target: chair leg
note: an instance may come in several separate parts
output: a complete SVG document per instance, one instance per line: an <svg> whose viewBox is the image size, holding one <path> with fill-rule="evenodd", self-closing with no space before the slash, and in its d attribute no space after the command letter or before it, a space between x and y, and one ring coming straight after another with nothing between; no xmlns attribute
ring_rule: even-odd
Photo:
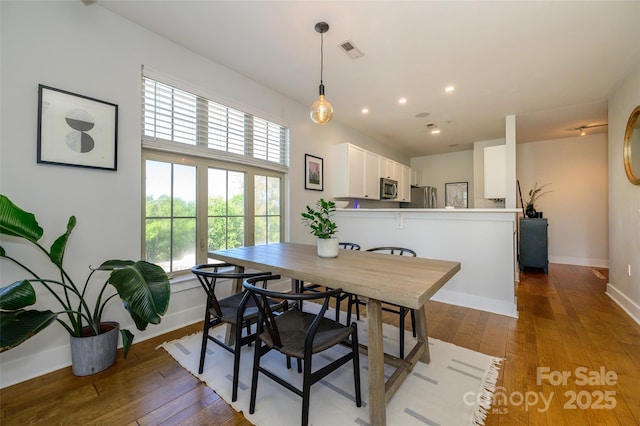
<svg viewBox="0 0 640 426"><path fill-rule="evenodd" d="M400 334L399 335L399 357L404 360L404 339L405 329L404 331L405 323L405 314L406 312L404 307L400 307L400 311L399 330Z"/></svg>
<svg viewBox="0 0 640 426"><path fill-rule="evenodd" d="M353 360L354 377L354 381L356 400L356 407L362 407L361 388L360 372L359 353L359 347L357 333L357 326L354 322L352 325L353 330L351 340L352 344Z"/></svg>
<svg viewBox="0 0 640 426"><path fill-rule="evenodd" d="M304 360L304 370L302 392L302 399L303 397L302 406L302 426L307 426L309 421L310 394L311 383L311 357Z"/></svg>
<svg viewBox="0 0 640 426"><path fill-rule="evenodd" d="M341 295L339 294L335 296L336 301L335 305L335 321L338 322L339 322L340 310L341 299Z"/></svg>
<svg viewBox="0 0 640 426"><path fill-rule="evenodd" d="M413 309L412 308L410 312L411 316L411 321L413 337L417 337L416 327L415 310Z"/></svg>
<svg viewBox="0 0 640 426"><path fill-rule="evenodd" d="M255 343L253 368L251 388L249 413L252 414L255 412L256 399L257 393L257 385L258 381L259 367L261 355L261 341L257 337Z"/></svg>
<svg viewBox="0 0 640 426"><path fill-rule="evenodd" d="M210 326L210 319L208 316L208 309L207 311L207 316L204 322L202 342L201 347L201 351L199 365L199 371L198 369L199 375L203 373L204 364L206 352L206 349L208 341L208 334Z"/></svg>
<svg viewBox="0 0 640 426"><path fill-rule="evenodd" d="M234 358L234 366L232 386L232 402L236 402L238 394L239 374L240 360L242 345L241 346L242 332L242 328L239 323L235 328L235 335ZM249 321L246 321L246 326L250 335L250 325Z"/></svg>

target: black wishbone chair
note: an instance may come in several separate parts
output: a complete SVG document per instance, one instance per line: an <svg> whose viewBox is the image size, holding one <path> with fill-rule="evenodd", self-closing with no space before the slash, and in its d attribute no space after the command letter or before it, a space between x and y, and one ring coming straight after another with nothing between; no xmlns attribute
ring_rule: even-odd
<svg viewBox="0 0 640 426"><path fill-rule="evenodd" d="M250 278L243 284L260 310L257 328L257 336L255 346L250 405L249 413L255 412L257 394L258 374L262 373L284 387L302 397L302 426L307 425L309 420L310 392L312 385L349 361L353 361L353 367L356 403L359 408L362 404L360 382L357 326L355 322L347 326L324 316L328 307L330 298L340 293L341 289L335 289L324 292L312 293L280 293L256 286L261 281L266 288L265 281L281 278L277 275ZM273 349L289 357L293 357L303 364L303 381L301 390L261 365L261 357ZM351 351L318 370L312 372L312 360L314 355L341 343L349 342ZM317 314L299 311L296 303L289 303L287 311L276 316L268 301L273 298L288 301L322 300L321 308ZM291 367L289 361L286 366Z"/></svg>
<svg viewBox="0 0 640 426"><path fill-rule="evenodd" d="M352 304L351 298L356 298L358 296L343 292L335 296L335 320L339 322L341 301L348 298L348 306ZM301 292L320 292L321 285L312 283L307 284L301 283ZM359 244L348 242L339 242L339 248L347 250L359 250L362 248ZM360 315L359 304L355 304L356 308L357 316L358 321L360 319ZM349 325L350 319L350 315L348 315L345 324Z"/></svg>
<svg viewBox="0 0 640 426"><path fill-rule="evenodd" d="M234 354L234 367L232 389L232 401L236 401L238 390L238 376L240 361L241 347L255 341L256 334L251 332L251 325L257 321L258 315L258 309L245 291L218 299L215 293L215 287L219 280L239 280L260 276L269 275L269 272L239 273L227 270L236 266L228 263L219 263L217 264L203 264L194 266L191 270L198 278L207 295L203 328L203 333L199 367L199 374L203 373L207 344L210 340L230 352ZM223 323L228 324L234 328L234 342L232 346L209 334L209 329ZM268 300L272 310L286 310L286 302ZM246 335L242 336L243 325L246 327Z"/></svg>
<svg viewBox="0 0 640 426"><path fill-rule="evenodd" d="M414 337L416 337L415 320L415 310L394 304L383 304L382 310L389 312L399 314L399 357L404 359L404 339L405 317L410 311L411 315L412 332ZM415 251L407 248L391 246L387 246L383 247L377 247L365 250L369 252L379 252L394 255L409 256L416 257L417 255ZM362 302L356 298L351 298L349 301L348 312L347 316L349 320L352 310L352 306L354 303L357 309Z"/></svg>

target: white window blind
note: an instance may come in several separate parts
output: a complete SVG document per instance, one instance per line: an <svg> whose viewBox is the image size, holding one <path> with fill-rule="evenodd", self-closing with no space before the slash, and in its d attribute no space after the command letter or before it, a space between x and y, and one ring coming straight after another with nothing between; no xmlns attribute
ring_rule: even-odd
<svg viewBox="0 0 640 426"><path fill-rule="evenodd" d="M143 75L142 80L142 115L143 129L142 143L145 148L175 152L253 165L286 172L288 168L288 128L177 88Z"/></svg>

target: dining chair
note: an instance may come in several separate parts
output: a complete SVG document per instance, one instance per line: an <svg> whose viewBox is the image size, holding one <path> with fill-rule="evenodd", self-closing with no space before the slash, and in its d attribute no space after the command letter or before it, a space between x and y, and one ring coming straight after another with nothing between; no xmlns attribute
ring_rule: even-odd
<svg viewBox="0 0 640 426"><path fill-rule="evenodd" d="M266 282L273 279L280 279L278 275L249 278L244 284L245 289L249 292L259 312L255 347L249 412L254 414L256 406L258 375L262 373L277 383L302 397L302 426L308 425L309 414L311 386L349 361L353 361L353 368L356 406L362 406L360 381L359 350L356 322L347 326L324 316L329 305L330 298L342 292L339 288L322 292L302 293L281 293L266 289ZM271 350L275 350L287 356L298 359L298 368L302 360L303 370L302 390L289 382L274 372L261 365L261 358ZM350 347L350 351L314 371L312 367L313 356L342 343L347 343ZM277 315L268 301L273 298L293 302L317 300L322 302L318 313L302 312L296 303L289 303L286 311ZM256 283L263 283L260 288ZM329 357L324 353L323 358Z"/></svg>
<svg viewBox="0 0 640 426"><path fill-rule="evenodd" d="M394 313L399 315L399 357L403 359L404 357L404 340L405 316L410 312L413 337L416 337L415 322L415 312L413 309L393 304L382 304L382 310L389 312ZM408 256L416 257L417 255L415 251L409 248L390 246L385 246L383 247L376 247L365 250L368 252L374 252L385 253L393 255ZM347 317L349 321L350 319L353 304L358 311L358 305L365 304L356 297L349 299L349 304L347 312Z"/></svg>
<svg viewBox="0 0 640 426"><path fill-rule="evenodd" d="M348 299L348 304L351 303L351 298L358 296L343 292L335 296L335 320L339 322L340 312L340 308L342 300ZM306 284L302 283L300 289L301 287L301 292L319 292L322 286L318 284L310 283ZM345 242L339 242L339 248L347 250L360 250L361 246L357 243ZM359 321L360 317L359 305L355 303L357 315L357 318ZM349 315L345 323L348 325L350 320L350 316Z"/></svg>
<svg viewBox="0 0 640 426"><path fill-rule="evenodd" d="M258 317L258 309L249 297L245 290L220 299L215 294L216 285L221 280L242 280L267 275L271 272L259 272L245 273L233 272L236 266L228 263L217 263L215 264L203 264L192 267L191 272L196 275L207 295L203 325L203 333L198 373L203 373L207 344L209 340L217 344L226 350L234 354L234 366L232 387L232 401L236 401L238 390L238 376L240 361L241 347L255 341L256 334L251 332L251 324L256 322ZM230 325L233 330L233 342L227 343L209 334L210 328L224 323ZM286 302L267 300L272 310L286 310ZM246 326L246 335L242 335L243 326Z"/></svg>

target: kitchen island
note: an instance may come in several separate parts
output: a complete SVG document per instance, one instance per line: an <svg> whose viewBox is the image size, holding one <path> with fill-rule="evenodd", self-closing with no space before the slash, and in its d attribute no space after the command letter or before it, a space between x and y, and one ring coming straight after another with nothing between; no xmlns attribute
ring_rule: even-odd
<svg viewBox="0 0 640 426"><path fill-rule="evenodd" d="M338 209L334 217L338 227L337 237L343 242L352 242L360 244L363 250L380 246L399 246L414 249L419 257L451 260L461 263L461 270L430 299L437 301L481 310L517 318L515 287L518 278L516 224L519 209L410 209L394 208L389 209Z"/></svg>

